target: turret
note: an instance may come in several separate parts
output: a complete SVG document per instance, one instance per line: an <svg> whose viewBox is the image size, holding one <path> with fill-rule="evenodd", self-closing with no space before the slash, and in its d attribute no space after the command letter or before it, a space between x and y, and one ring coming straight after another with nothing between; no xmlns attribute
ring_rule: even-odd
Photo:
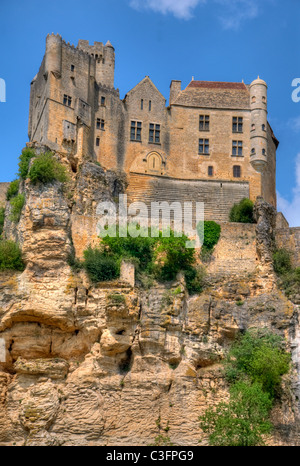
<svg viewBox="0 0 300 466"><path fill-rule="evenodd" d="M250 153L250 160L251 164L256 171L262 173L267 163L267 86L266 82L259 78L255 80L250 84L250 104L251 112Z"/></svg>
<svg viewBox="0 0 300 466"><path fill-rule="evenodd" d="M90 55L94 61L95 71L95 78L98 83L107 87L114 88L114 81L115 59L115 53L114 48L109 41L104 45L100 42L94 42L94 45L89 45L89 42L85 40L79 40L78 45L78 49L82 50ZM93 63L91 63L90 74L94 78L94 70Z"/></svg>
<svg viewBox="0 0 300 466"><path fill-rule="evenodd" d="M53 33L47 36L46 41L45 65L45 75L48 76L48 74L52 72L56 78L61 78L62 56L62 39L59 34L55 35Z"/></svg>

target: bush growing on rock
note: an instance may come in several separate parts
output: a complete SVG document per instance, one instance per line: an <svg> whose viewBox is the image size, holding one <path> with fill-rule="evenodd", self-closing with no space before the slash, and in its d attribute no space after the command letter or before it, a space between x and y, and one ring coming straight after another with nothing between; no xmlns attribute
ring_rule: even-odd
<svg viewBox="0 0 300 466"><path fill-rule="evenodd" d="M23 271L25 267L22 258L22 253L19 247L15 242L11 241L7 241L1 240L0 243L0 270L10 269L13 270Z"/></svg>
<svg viewBox="0 0 300 466"><path fill-rule="evenodd" d="M229 220L232 222L247 223L254 223L253 211L253 207L254 207L253 203L250 199L246 198L244 198L238 203L233 205L230 212L229 216Z"/></svg>
<svg viewBox="0 0 300 466"><path fill-rule="evenodd" d="M88 274L88 275L92 282L107 281L115 279L119 276L119 271L120 267L119 263L114 256L111 256L97 248L89 247L84 253L84 261L83 265Z"/></svg>
<svg viewBox="0 0 300 466"><path fill-rule="evenodd" d="M209 262L213 251L214 246L218 243L220 237L221 231L221 226L217 223L213 221L204 221L204 232L203 243L201 248L200 257L203 262ZM200 238L200 229L197 224L197 230Z"/></svg>
<svg viewBox="0 0 300 466"><path fill-rule="evenodd" d="M22 179L26 179L28 174L30 162L32 158L36 155L34 150L29 148L24 148L26 149L23 149L21 154L19 158L19 162L18 166L19 166L18 174Z"/></svg>
<svg viewBox="0 0 300 466"><path fill-rule="evenodd" d="M22 194L18 194L17 196L13 197L10 201L11 206L12 206L11 210L10 219L14 222L16 223L19 222L21 214L21 212L25 203L25 196Z"/></svg>
<svg viewBox="0 0 300 466"><path fill-rule="evenodd" d="M51 152L47 152L36 157L33 162L29 171L28 175L32 183L35 184L39 182L45 184L56 180L62 182L66 182L68 178L65 167L57 160Z"/></svg>
<svg viewBox="0 0 300 466"><path fill-rule="evenodd" d="M284 248L281 248L276 250L273 254L273 266L276 273L280 275L284 274L291 271L292 267L291 262L291 255L289 251Z"/></svg>
<svg viewBox="0 0 300 466"><path fill-rule="evenodd" d="M12 181L9 186L6 193L6 200L10 200L12 198L17 195L19 188L19 179L15 179L17 180Z"/></svg>

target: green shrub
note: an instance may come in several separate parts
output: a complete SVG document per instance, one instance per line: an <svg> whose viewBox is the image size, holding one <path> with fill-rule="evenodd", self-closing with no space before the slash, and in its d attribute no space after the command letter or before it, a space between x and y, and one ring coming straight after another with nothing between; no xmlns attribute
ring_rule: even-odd
<svg viewBox="0 0 300 466"><path fill-rule="evenodd" d="M170 231L170 237L163 237L161 233L157 240L154 252L154 260L155 264L154 269L154 273L157 279L163 281L175 279L178 272L188 270L193 264L195 260L194 248L186 248L186 242L188 239L184 234L180 237L176 237L173 231Z"/></svg>
<svg viewBox="0 0 300 466"><path fill-rule="evenodd" d="M6 200L10 200L12 198L17 195L19 188L19 179L15 179L17 180L12 181L9 186L6 193Z"/></svg>
<svg viewBox="0 0 300 466"><path fill-rule="evenodd" d="M280 281L280 285L284 290L287 296L295 295L299 295L300 293L300 267L298 267L282 275Z"/></svg>
<svg viewBox="0 0 300 466"><path fill-rule="evenodd" d="M35 158L32 164L28 175L32 183L35 184L39 182L45 184L56 180L62 182L66 182L68 178L67 177L66 170L64 166L57 160L51 152L47 152L40 155Z"/></svg>
<svg viewBox="0 0 300 466"><path fill-rule="evenodd" d="M126 303L126 299L124 295L123 294L113 293L109 295L108 294L108 299L115 304L124 304Z"/></svg>
<svg viewBox="0 0 300 466"><path fill-rule="evenodd" d="M206 272L204 267L199 266L197 267L190 267L184 272L186 284L189 294L193 295L191 294L201 293L203 290L205 279Z"/></svg>
<svg viewBox="0 0 300 466"><path fill-rule="evenodd" d="M23 271L25 267L22 258L22 254L18 244L12 241L6 241L2 240L0 243L0 270L10 269L15 270Z"/></svg>
<svg viewBox="0 0 300 466"><path fill-rule="evenodd" d="M289 251L283 248L281 248L276 250L273 254L273 266L276 273L280 275L284 274L291 271L292 268L291 263L291 255Z"/></svg>
<svg viewBox="0 0 300 466"><path fill-rule="evenodd" d="M272 426L268 418L272 406L272 402L268 394L264 392L258 383L251 384L248 382L238 382L230 389L230 399L229 403L221 402L215 408L211 407L207 409L204 415L199 418L200 422L200 426L204 432L209 434L209 441L210 445L219 446L251 446L264 445L263 436L271 431Z"/></svg>
<svg viewBox="0 0 300 466"><path fill-rule="evenodd" d="M25 203L25 196L22 194L18 194L17 196L13 197L10 201L11 206L12 206L10 217L11 220L16 223L19 222L21 214L21 212Z"/></svg>
<svg viewBox="0 0 300 466"><path fill-rule="evenodd" d="M229 220L232 222L249 223L254 223L253 212L253 203L250 199L246 198L244 198L238 203L233 205L230 212L229 216Z"/></svg>
<svg viewBox="0 0 300 466"><path fill-rule="evenodd" d="M0 236L2 235L3 229L5 218L5 208L1 207L3 208L0 208Z"/></svg>
<svg viewBox="0 0 300 466"><path fill-rule="evenodd" d="M111 237L107 236L102 239L102 243L109 248L109 251L117 256L121 259L138 259L134 262L141 270L145 270L151 263L153 258L153 247L156 239L149 236L141 237L143 236L133 237L130 236L128 230L122 230L121 228L121 234L127 235L126 237L120 236L119 230L116 237ZM149 232L147 231L145 234Z"/></svg>
<svg viewBox="0 0 300 466"><path fill-rule="evenodd" d="M22 179L26 179L27 178L30 162L33 157L35 157L35 152L34 150L29 148L24 148L26 149L23 149L21 154L19 158L19 162L18 166L19 166L18 174Z"/></svg>
<svg viewBox="0 0 300 466"><path fill-rule="evenodd" d="M212 249L218 242L220 237L221 227L219 224L213 221L204 221L204 235L203 246L207 248L208 249Z"/></svg>
<svg viewBox="0 0 300 466"><path fill-rule="evenodd" d="M91 281L95 282L112 280L118 277L119 275L120 266L119 263L114 256L111 256L97 248L95 249L91 247L84 251L84 260L83 265L88 274Z"/></svg>
<svg viewBox="0 0 300 466"><path fill-rule="evenodd" d="M231 348L228 355L225 366L225 371L226 377L229 382L234 382L248 376L252 382L257 382L261 384L263 390L267 392L273 399L278 393L282 374L288 373L290 360L290 354L286 352L282 349L284 339L263 329L251 329L241 336L235 344Z"/></svg>

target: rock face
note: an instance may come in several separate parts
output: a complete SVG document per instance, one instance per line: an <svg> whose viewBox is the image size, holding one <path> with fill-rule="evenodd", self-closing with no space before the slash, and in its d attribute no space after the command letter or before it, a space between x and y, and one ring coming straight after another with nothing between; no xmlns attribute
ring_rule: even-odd
<svg viewBox="0 0 300 466"><path fill-rule="evenodd" d="M83 271L75 274L69 266L67 260L74 247L74 221L82 215L89 222L100 199L110 199L122 190L123 180L117 182L114 173L106 175L95 163L83 167L74 185L72 203L59 183L35 187L25 184L26 202L16 234L22 245L27 266L24 272L1 272L0 277L0 339L5 342L5 360L0 363L0 445L150 445L160 433L177 445L198 445L200 439L205 445L208 441L199 427L198 418L209 405L228 399L228 389L222 373L222 359L237 334L251 327L266 327L286 337L296 366L285 382L283 402L274 408L273 419L276 428L273 436L267 439L269 444L298 444L299 384L297 373L299 362L299 345L298 306L289 301L278 289L269 262L271 245L268 235L273 224L267 206L260 203L256 236L259 265L252 273L208 275L206 287L202 294L190 297L187 293L183 277L179 275L177 280L164 286L155 282L149 290L119 280L92 286ZM94 193L94 185L101 181L99 196Z"/></svg>

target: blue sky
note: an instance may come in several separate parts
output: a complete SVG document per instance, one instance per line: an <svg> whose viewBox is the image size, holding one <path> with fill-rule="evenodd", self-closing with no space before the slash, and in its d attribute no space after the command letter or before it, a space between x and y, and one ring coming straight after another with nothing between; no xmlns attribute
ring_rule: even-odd
<svg viewBox="0 0 300 466"><path fill-rule="evenodd" d="M1 141L0 148L0 181L10 181L15 177L18 156L28 140L27 131L30 82L38 70L44 53L46 34L59 32L65 40L76 45L79 39L105 42L109 39L116 49L116 63L115 86L120 89L121 98L145 76L149 75L164 96L168 99L170 80L179 78L185 88L193 76L198 80L250 82L258 75L268 82L268 99L269 121L280 143L277 155L277 185L279 206L293 226L300 225L300 104L292 101L292 81L300 75L300 0L196 0L73 0L52 0L48 2L33 0L0 0L1 36L0 47L0 78L6 81L6 102L0 102Z"/></svg>

